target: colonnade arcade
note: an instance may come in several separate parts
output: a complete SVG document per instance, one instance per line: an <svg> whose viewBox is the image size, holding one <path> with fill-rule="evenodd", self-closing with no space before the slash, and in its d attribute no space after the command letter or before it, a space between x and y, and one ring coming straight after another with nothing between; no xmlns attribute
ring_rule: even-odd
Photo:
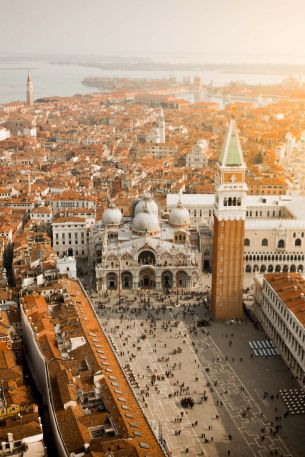
<svg viewBox="0 0 305 457"><path fill-rule="evenodd" d="M266 272L272 273L273 272L304 272L304 254L297 253L275 254L257 253L255 254L246 254L244 257L244 271L248 273L255 272L265 273Z"/></svg>
<svg viewBox="0 0 305 457"><path fill-rule="evenodd" d="M194 276L183 270L169 270L171 269L162 270L158 269L151 265L147 266L146 265L137 270L129 271L125 270L121 272L117 271L107 273L105 279L106 283L102 284L102 288L113 290L124 289L136 289L140 288L145 289L173 289L180 288L184 289L193 287L194 285L193 279L195 280Z"/></svg>

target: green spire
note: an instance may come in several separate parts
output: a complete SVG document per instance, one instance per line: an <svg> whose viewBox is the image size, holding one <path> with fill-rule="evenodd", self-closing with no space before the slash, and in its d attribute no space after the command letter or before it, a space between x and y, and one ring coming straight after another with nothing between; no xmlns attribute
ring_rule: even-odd
<svg viewBox="0 0 305 457"><path fill-rule="evenodd" d="M244 161L238 133L236 124L234 116L232 116L229 126L225 141L220 155L219 162L221 166L226 166L230 167L239 166L244 166Z"/></svg>

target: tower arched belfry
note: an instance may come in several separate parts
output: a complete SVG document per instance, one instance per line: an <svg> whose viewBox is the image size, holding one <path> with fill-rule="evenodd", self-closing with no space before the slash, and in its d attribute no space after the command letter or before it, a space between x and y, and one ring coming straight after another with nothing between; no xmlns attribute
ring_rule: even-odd
<svg viewBox="0 0 305 457"><path fill-rule="evenodd" d="M223 147L219 158L216 182L216 193L214 215L213 265L212 272L212 313L216 319L228 319L241 318L243 314L243 264L246 209L246 199L247 187L245 178L246 169L234 115L232 115Z"/></svg>

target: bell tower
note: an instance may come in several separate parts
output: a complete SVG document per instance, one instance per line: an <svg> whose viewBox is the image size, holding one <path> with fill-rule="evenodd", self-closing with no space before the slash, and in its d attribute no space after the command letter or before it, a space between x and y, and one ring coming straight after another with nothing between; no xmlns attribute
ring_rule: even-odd
<svg viewBox="0 0 305 457"><path fill-rule="evenodd" d="M27 82L27 86L26 95L27 105L32 106L33 104L33 87L32 78L30 73L28 73Z"/></svg>
<svg viewBox="0 0 305 457"><path fill-rule="evenodd" d="M165 135L165 123L163 110L161 105L160 109L160 112L158 120L158 124L160 139L160 143L165 143L166 140Z"/></svg>
<svg viewBox="0 0 305 457"><path fill-rule="evenodd" d="M217 168L214 216L213 262L212 273L212 313L215 319L227 319L242 318L243 314L243 269L244 241L246 210L246 199L247 187L245 177L247 168L244 160L234 114L232 114L223 148L221 152Z"/></svg>

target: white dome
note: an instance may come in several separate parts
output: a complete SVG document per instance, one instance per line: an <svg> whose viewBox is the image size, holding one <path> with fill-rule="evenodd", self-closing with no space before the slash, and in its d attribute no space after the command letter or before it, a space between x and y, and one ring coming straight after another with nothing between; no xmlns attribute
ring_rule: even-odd
<svg viewBox="0 0 305 457"><path fill-rule="evenodd" d="M176 208L172 209L172 210L169 216L169 223L174 226L179 226L183 227L190 226L190 217L189 212L183 205L181 201L182 200L179 200Z"/></svg>
<svg viewBox="0 0 305 457"><path fill-rule="evenodd" d="M202 150L206 149L208 147L208 143L205 139L201 139L197 141L197 144L200 148Z"/></svg>
<svg viewBox="0 0 305 457"><path fill-rule="evenodd" d="M104 212L102 217L102 221L104 225L113 225L117 226L122 224L123 220L123 217L121 211L111 202L109 206Z"/></svg>
<svg viewBox="0 0 305 457"><path fill-rule="evenodd" d="M133 221L133 226L132 228L135 233L141 234L145 234L154 235L159 233L160 231L160 227L158 217L154 214L151 213L146 210L144 212L138 213L135 217Z"/></svg>
<svg viewBox="0 0 305 457"><path fill-rule="evenodd" d="M136 204L134 213L136 215L143 212L145 210L152 214L158 215L158 207L156 203L149 192L145 192L139 202Z"/></svg>

